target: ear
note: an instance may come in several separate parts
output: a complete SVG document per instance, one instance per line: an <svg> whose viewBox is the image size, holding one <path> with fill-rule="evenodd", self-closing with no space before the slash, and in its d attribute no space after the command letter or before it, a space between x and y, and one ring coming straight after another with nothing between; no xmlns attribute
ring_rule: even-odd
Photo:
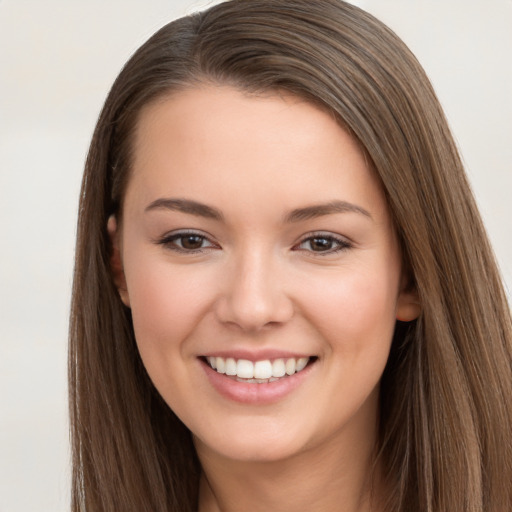
<svg viewBox="0 0 512 512"><path fill-rule="evenodd" d="M418 318L421 312L421 305L417 291L414 285L411 284L409 279L405 276L403 276L401 284L401 290L397 301L396 314L397 320L404 322L409 322Z"/></svg>
<svg viewBox="0 0 512 512"><path fill-rule="evenodd" d="M130 303L123 266L119 245L119 237L116 217L112 214L107 221L107 230L110 240L111 246L110 265L114 281L121 299L125 306L130 307Z"/></svg>

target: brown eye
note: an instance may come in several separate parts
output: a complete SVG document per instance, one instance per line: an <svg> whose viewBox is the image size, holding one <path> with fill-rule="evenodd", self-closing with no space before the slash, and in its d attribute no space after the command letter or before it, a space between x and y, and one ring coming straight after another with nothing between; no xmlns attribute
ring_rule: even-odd
<svg viewBox="0 0 512 512"><path fill-rule="evenodd" d="M157 243L165 247L165 248L184 253L192 253L201 252L204 250L219 247L212 242L205 236L198 233L190 232L182 232L178 233L172 234L161 239Z"/></svg>
<svg viewBox="0 0 512 512"><path fill-rule="evenodd" d="M314 253L327 254L335 253L352 247L350 243L342 238L332 235L317 234L306 238L295 248L297 249Z"/></svg>
<svg viewBox="0 0 512 512"><path fill-rule="evenodd" d="M184 235L176 240L182 242L178 244L184 249L189 250L196 250L202 248L203 244L206 238L198 235Z"/></svg>
<svg viewBox="0 0 512 512"><path fill-rule="evenodd" d="M334 240L322 237L316 237L309 240L309 245L311 250L316 252L325 251L331 250L334 244Z"/></svg>

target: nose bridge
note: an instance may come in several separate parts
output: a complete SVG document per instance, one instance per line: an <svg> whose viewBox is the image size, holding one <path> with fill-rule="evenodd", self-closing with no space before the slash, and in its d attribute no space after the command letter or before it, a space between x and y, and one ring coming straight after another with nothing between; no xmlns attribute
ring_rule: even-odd
<svg viewBox="0 0 512 512"><path fill-rule="evenodd" d="M226 285L221 307L221 321L236 324L244 330L258 330L268 325L282 323L289 319L293 313L292 303L286 293L284 272L271 248L253 246L240 251L233 257L226 279Z"/></svg>

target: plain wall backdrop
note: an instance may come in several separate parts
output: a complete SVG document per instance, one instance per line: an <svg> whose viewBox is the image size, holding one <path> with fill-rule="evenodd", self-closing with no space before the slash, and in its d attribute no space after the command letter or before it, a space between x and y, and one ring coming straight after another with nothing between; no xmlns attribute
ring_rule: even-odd
<svg viewBox="0 0 512 512"><path fill-rule="evenodd" d="M118 71L135 49L165 22L214 2L183 0L44 0L0 0L0 512L63 512L69 509L69 461L66 374L67 330L78 192L87 148L101 105ZM457 140L510 294L512 287L512 88L512 0L356 0L352 2L375 14L394 29L414 51L426 69L441 100Z"/></svg>

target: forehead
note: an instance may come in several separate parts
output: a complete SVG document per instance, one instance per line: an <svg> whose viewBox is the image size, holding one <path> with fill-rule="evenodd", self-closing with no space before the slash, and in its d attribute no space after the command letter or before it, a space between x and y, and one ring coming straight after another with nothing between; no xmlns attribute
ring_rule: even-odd
<svg viewBox="0 0 512 512"><path fill-rule="evenodd" d="M374 210L384 207L383 196L378 183L357 140L347 133L330 113L296 96L280 93L261 95L248 94L227 86L204 86L178 92L152 103L142 110L137 125L134 143L132 176L131 181L139 188L146 188L149 195L164 193L175 196L192 193L201 196L209 196L215 191L221 200L234 200L229 194L248 194L247 201L261 198L270 190L280 189L280 203L310 202L313 195L317 201L328 201L343 195L364 196Z"/></svg>
<svg viewBox="0 0 512 512"><path fill-rule="evenodd" d="M260 144L266 147L293 143L304 147L317 145L323 137L327 147L333 135L335 139L341 136L351 145L351 151L360 153L360 145L344 131L331 113L295 95L282 91L273 91L257 94L222 85L205 85L175 92L169 95L160 97L142 109L137 122L135 141L135 156L139 158L147 145L158 144L164 137L168 143L173 140L177 144L184 142L205 149L210 141L210 150L216 145L220 148L220 138L227 143L242 145L247 148Z"/></svg>

